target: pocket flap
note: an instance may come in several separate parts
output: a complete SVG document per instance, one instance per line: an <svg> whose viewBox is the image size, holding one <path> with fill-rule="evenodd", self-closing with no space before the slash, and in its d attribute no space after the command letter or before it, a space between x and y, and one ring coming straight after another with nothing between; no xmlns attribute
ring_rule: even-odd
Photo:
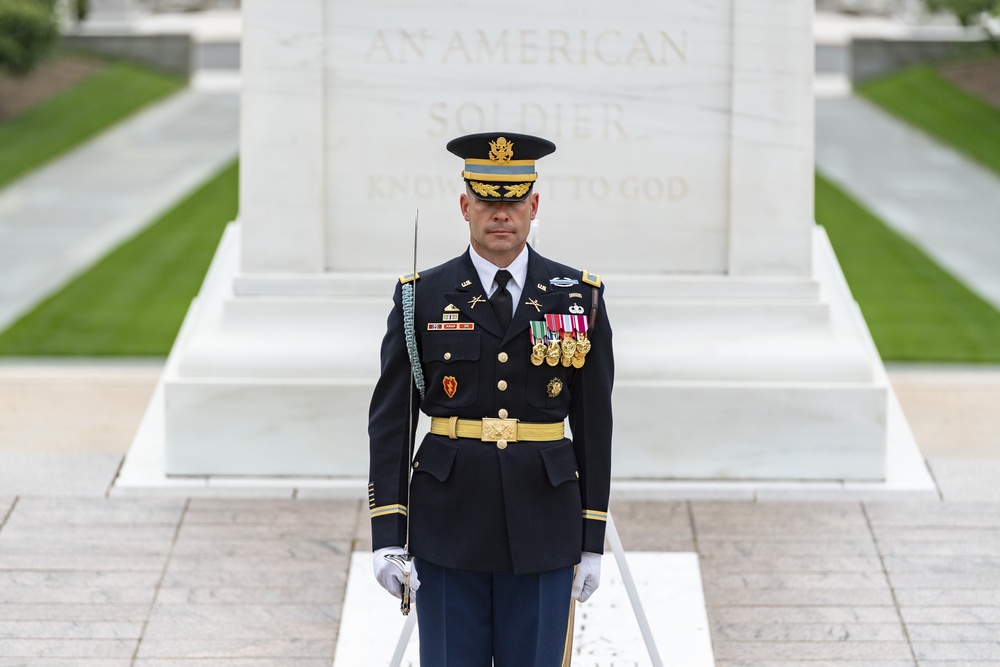
<svg viewBox="0 0 1000 667"><path fill-rule="evenodd" d="M452 363L460 361L471 361L478 360L480 356L480 333L476 331L459 331L455 332L434 332L426 333L422 338L422 357L425 362L435 362Z"/></svg>
<svg viewBox="0 0 1000 667"><path fill-rule="evenodd" d="M428 439L421 446L417 452L414 463L414 473L425 473L429 474L441 482L447 481L453 466L458 447L453 444L434 439Z"/></svg>
<svg viewBox="0 0 1000 667"><path fill-rule="evenodd" d="M554 487L570 481L577 481L579 477L577 463L574 450L571 442L566 442L540 451L550 484Z"/></svg>

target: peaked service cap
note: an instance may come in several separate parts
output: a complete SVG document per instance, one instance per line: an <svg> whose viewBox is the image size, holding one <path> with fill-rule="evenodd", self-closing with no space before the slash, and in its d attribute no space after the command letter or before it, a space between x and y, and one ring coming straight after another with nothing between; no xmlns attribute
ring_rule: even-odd
<svg viewBox="0 0 1000 667"><path fill-rule="evenodd" d="M537 176L535 161L555 151L555 143L539 137L509 132L491 132L466 135L452 140L447 145L448 151L466 160L462 176L477 199L485 201L521 201L527 197Z"/></svg>

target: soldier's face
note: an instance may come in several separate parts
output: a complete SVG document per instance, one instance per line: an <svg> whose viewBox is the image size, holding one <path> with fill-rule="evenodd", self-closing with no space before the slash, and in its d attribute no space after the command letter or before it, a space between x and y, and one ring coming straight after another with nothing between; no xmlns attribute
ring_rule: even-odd
<svg viewBox="0 0 1000 667"><path fill-rule="evenodd" d="M533 192L527 198L518 202L485 202L467 194L461 194L460 204L463 215L469 223L471 244L478 254L501 268L506 267L521 251L529 234L531 222L537 215L539 195Z"/></svg>

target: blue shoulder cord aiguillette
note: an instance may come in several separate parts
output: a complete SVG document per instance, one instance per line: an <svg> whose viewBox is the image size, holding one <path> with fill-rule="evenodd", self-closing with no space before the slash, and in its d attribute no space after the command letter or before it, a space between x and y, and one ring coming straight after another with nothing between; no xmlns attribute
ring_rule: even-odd
<svg viewBox="0 0 1000 667"><path fill-rule="evenodd" d="M406 347L409 355L414 380L422 400L425 396L425 381L419 357L415 333L414 314L414 287L412 283L402 285L402 299Z"/></svg>

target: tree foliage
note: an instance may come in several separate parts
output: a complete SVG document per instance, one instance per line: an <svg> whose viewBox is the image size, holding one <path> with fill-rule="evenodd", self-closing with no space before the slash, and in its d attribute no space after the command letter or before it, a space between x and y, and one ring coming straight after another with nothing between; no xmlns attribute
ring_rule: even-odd
<svg viewBox="0 0 1000 667"><path fill-rule="evenodd" d="M55 45L58 35L58 26L54 8L54 0L0 0L0 70L16 76L26 75L43 58L50 53Z"/></svg>
<svg viewBox="0 0 1000 667"><path fill-rule="evenodd" d="M924 0L925 5L929 11L934 12L945 11L953 13L962 25L967 27L978 23L983 15L992 13L1000 15L1000 0Z"/></svg>

